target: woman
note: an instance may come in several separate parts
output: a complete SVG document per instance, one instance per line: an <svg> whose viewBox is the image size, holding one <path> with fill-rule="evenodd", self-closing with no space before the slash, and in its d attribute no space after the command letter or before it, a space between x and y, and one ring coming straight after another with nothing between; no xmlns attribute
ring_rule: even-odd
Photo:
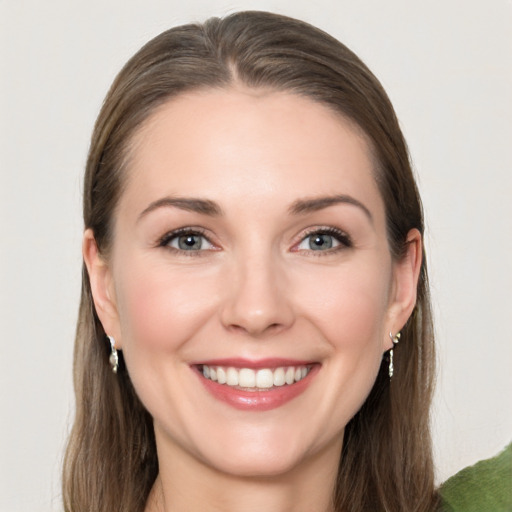
<svg viewBox="0 0 512 512"><path fill-rule="evenodd" d="M84 185L84 273L75 355L76 419L68 446L64 472L65 510L128 511L233 510L356 511L427 511L436 508L429 426L434 354L426 265L422 247L423 215L405 144L392 107L379 82L353 53L328 35L304 23L268 13L248 12L167 31L148 43L123 68L107 96L93 134Z"/></svg>

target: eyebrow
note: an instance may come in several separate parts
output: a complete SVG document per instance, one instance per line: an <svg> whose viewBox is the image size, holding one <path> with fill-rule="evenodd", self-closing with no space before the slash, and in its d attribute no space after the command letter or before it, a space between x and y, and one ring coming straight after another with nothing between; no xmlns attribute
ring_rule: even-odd
<svg viewBox="0 0 512 512"><path fill-rule="evenodd" d="M316 197L308 199L301 199L294 202L289 209L289 212L296 215L309 213L321 210L328 207L338 204L347 204L355 206L362 210L369 220L373 223L373 217L370 211L363 203L349 195L334 195L330 196Z"/></svg>
<svg viewBox="0 0 512 512"><path fill-rule="evenodd" d="M219 205L213 201L197 198L167 197L163 197L153 202L139 214L138 220L139 220L151 212L159 208L166 207L172 207L180 209L210 216L220 216L223 212Z"/></svg>
<svg viewBox="0 0 512 512"><path fill-rule="evenodd" d="M163 197L153 202L139 214L138 220L155 210L164 207L172 207L180 209L210 216L219 216L223 215L222 208L215 202L210 200L197 198L169 197ZM305 214L321 210L337 204L347 204L355 206L361 209L373 224L373 218L371 213L365 205L356 199L348 195L335 195L305 199L300 199L291 204L288 212L294 215Z"/></svg>

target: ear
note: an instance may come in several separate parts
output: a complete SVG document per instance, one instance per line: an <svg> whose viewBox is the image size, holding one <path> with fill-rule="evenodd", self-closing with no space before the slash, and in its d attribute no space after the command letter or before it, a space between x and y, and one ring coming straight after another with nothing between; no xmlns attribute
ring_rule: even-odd
<svg viewBox="0 0 512 512"><path fill-rule="evenodd" d="M406 251L402 258L394 263L393 276L393 283L391 291L389 313L389 331L394 335L400 331L406 323L413 311L416 304L417 294L417 286L423 257L422 248L422 237L420 233L417 229L413 229L408 232L406 243ZM394 345L386 332L385 339L385 346L384 350L389 350Z"/></svg>
<svg viewBox="0 0 512 512"><path fill-rule="evenodd" d="M93 298L96 311L106 334L113 336L116 341L116 348L121 348L120 326L115 294L114 285L111 269L106 261L100 253L92 230L88 229L84 232L82 248L84 261L87 268Z"/></svg>

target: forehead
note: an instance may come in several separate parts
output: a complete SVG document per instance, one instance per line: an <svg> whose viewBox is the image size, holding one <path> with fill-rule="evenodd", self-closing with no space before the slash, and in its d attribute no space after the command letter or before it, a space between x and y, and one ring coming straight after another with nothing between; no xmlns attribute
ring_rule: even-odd
<svg viewBox="0 0 512 512"><path fill-rule="evenodd" d="M350 194L371 203L382 203L374 179L374 164L369 143L360 129L353 123L327 107L310 99L290 93L244 89L215 89L184 94L170 100L158 109L134 136L129 154L127 184L125 195L153 200L159 195L183 195L204 196L222 203L232 195L243 194L263 204L275 197L284 202L291 202L299 196Z"/></svg>

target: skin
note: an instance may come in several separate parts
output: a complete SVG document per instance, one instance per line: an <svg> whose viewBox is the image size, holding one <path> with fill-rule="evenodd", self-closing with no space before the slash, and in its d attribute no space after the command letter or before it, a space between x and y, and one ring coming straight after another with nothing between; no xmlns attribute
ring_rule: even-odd
<svg viewBox="0 0 512 512"><path fill-rule="evenodd" d="M392 260L386 236L384 204L373 177L374 166L367 141L353 124L316 102L291 94L235 88L227 90L210 90L182 95L160 107L134 137L127 174L127 185L116 210L113 247L108 259L99 254L91 230L85 232L83 246L97 312L107 333L115 337L138 395L153 417L161 472L145 510L261 511L329 511L345 426L370 393L385 351L391 348L390 332L396 333L406 322L414 307L421 256L421 237L415 229L409 233L407 255L399 262ZM240 411L208 394L191 366L192 362L239 356L253 360L276 356L318 362L319 370L301 395L282 406L265 412ZM220 211L213 215L157 202L163 198L197 198L214 202ZM175 229L192 227L203 234L195 239L203 247L188 252L179 249L179 239L167 234ZM351 199L299 212L292 209L300 201L337 196ZM323 247L309 245L323 229ZM326 228L343 232L337 239Z"/></svg>

